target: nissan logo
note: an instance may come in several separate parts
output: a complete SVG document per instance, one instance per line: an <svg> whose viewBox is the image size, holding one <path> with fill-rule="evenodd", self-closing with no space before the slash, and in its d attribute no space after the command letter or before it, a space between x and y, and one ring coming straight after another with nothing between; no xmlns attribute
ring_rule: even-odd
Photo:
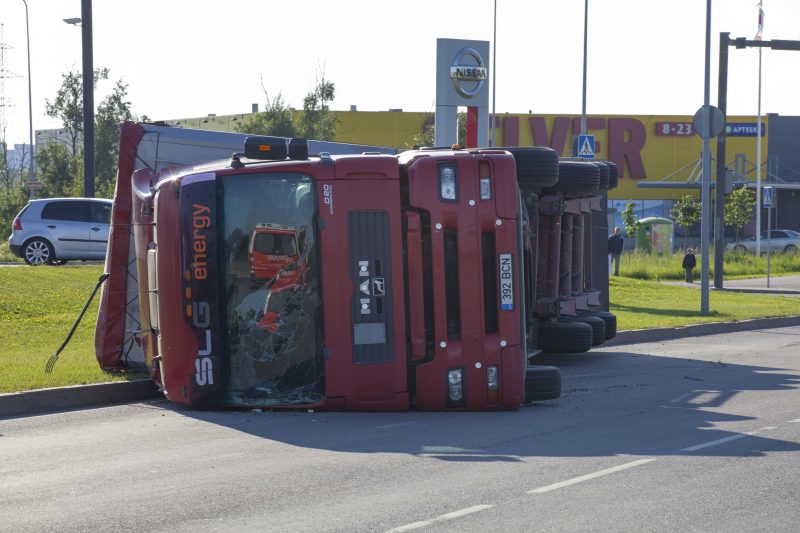
<svg viewBox="0 0 800 533"><path fill-rule="evenodd" d="M488 76L487 69L484 65L481 57L475 49L471 48L463 48L456 55L450 68L450 77L453 82L455 90L462 96L466 98L471 98L477 95L482 89Z"/></svg>

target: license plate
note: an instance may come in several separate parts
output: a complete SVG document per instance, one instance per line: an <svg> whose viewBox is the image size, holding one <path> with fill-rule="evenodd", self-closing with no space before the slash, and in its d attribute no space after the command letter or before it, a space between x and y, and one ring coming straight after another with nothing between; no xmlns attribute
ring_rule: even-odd
<svg viewBox="0 0 800 533"><path fill-rule="evenodd" d="M511 311L514 307L513 278L513 258L512 254L507 253L499 255L500 293L500 306L501 310Z"/></svg>

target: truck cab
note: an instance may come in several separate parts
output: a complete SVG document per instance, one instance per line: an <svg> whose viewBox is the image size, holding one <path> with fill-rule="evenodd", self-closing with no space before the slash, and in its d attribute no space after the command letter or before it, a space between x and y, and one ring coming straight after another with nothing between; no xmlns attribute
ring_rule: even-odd
<svg viewBox="0 0 800 533"><path fill-rule="evenodd" d="M135 174L133 207L142 325L151 341L142 343L150 372L171 401L198 407L321 408L353 410L483 410L516 409L526 402L527 358L521 206L513 156L502 150L417 149L398 156L378 154L309 156L304 142L254 136L246 141L244 151L222 161L175 169L163 175L144 168ZM262 262L260 236L286 238L290 252L270 254Z"/></svg>

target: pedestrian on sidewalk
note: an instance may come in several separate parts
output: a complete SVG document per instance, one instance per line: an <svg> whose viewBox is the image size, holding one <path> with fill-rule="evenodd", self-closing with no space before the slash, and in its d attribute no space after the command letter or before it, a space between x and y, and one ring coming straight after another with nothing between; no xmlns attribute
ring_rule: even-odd
<svg viewBox="0 0 800 533"><path fill-rule="evenodd" d="M619 268L621 255L624 247L624 240L620 232L621 231L619 227L614 227L614 233L608 237L608 250L610 262L613 262L613 276L619 276Z"/></svg>
<svg viewBox="0 0 800 533"><path fill-rule="evenodd" d="M693 283L693 270L696 266L696 258L694 254L694 250L692 248L688 248L685 254L682 262L682 266L685 271L685 282L689 283Z"/></svg>

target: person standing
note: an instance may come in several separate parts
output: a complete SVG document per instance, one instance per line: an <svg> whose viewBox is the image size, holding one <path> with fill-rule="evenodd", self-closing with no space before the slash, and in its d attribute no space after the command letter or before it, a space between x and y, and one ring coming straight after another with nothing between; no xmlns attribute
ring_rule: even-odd
<svg viewBox="0 0 800 533"><path fill-rule="evenodd" d="M692 248L688 248L686 252L682 262L682 266L685 271L685 282L689 283L693 283L693 270L696 266L696 258L694 252Z"/></svg>
<svg viewBox="0 0 800 533"><path fill-rule="evenodd" d="M621 255L624 247L624 240L620 233L620 227L614 227L614 233L608 237L608 251L611 262L613 262L613 276L619 276L619 268Z"/></svg>

